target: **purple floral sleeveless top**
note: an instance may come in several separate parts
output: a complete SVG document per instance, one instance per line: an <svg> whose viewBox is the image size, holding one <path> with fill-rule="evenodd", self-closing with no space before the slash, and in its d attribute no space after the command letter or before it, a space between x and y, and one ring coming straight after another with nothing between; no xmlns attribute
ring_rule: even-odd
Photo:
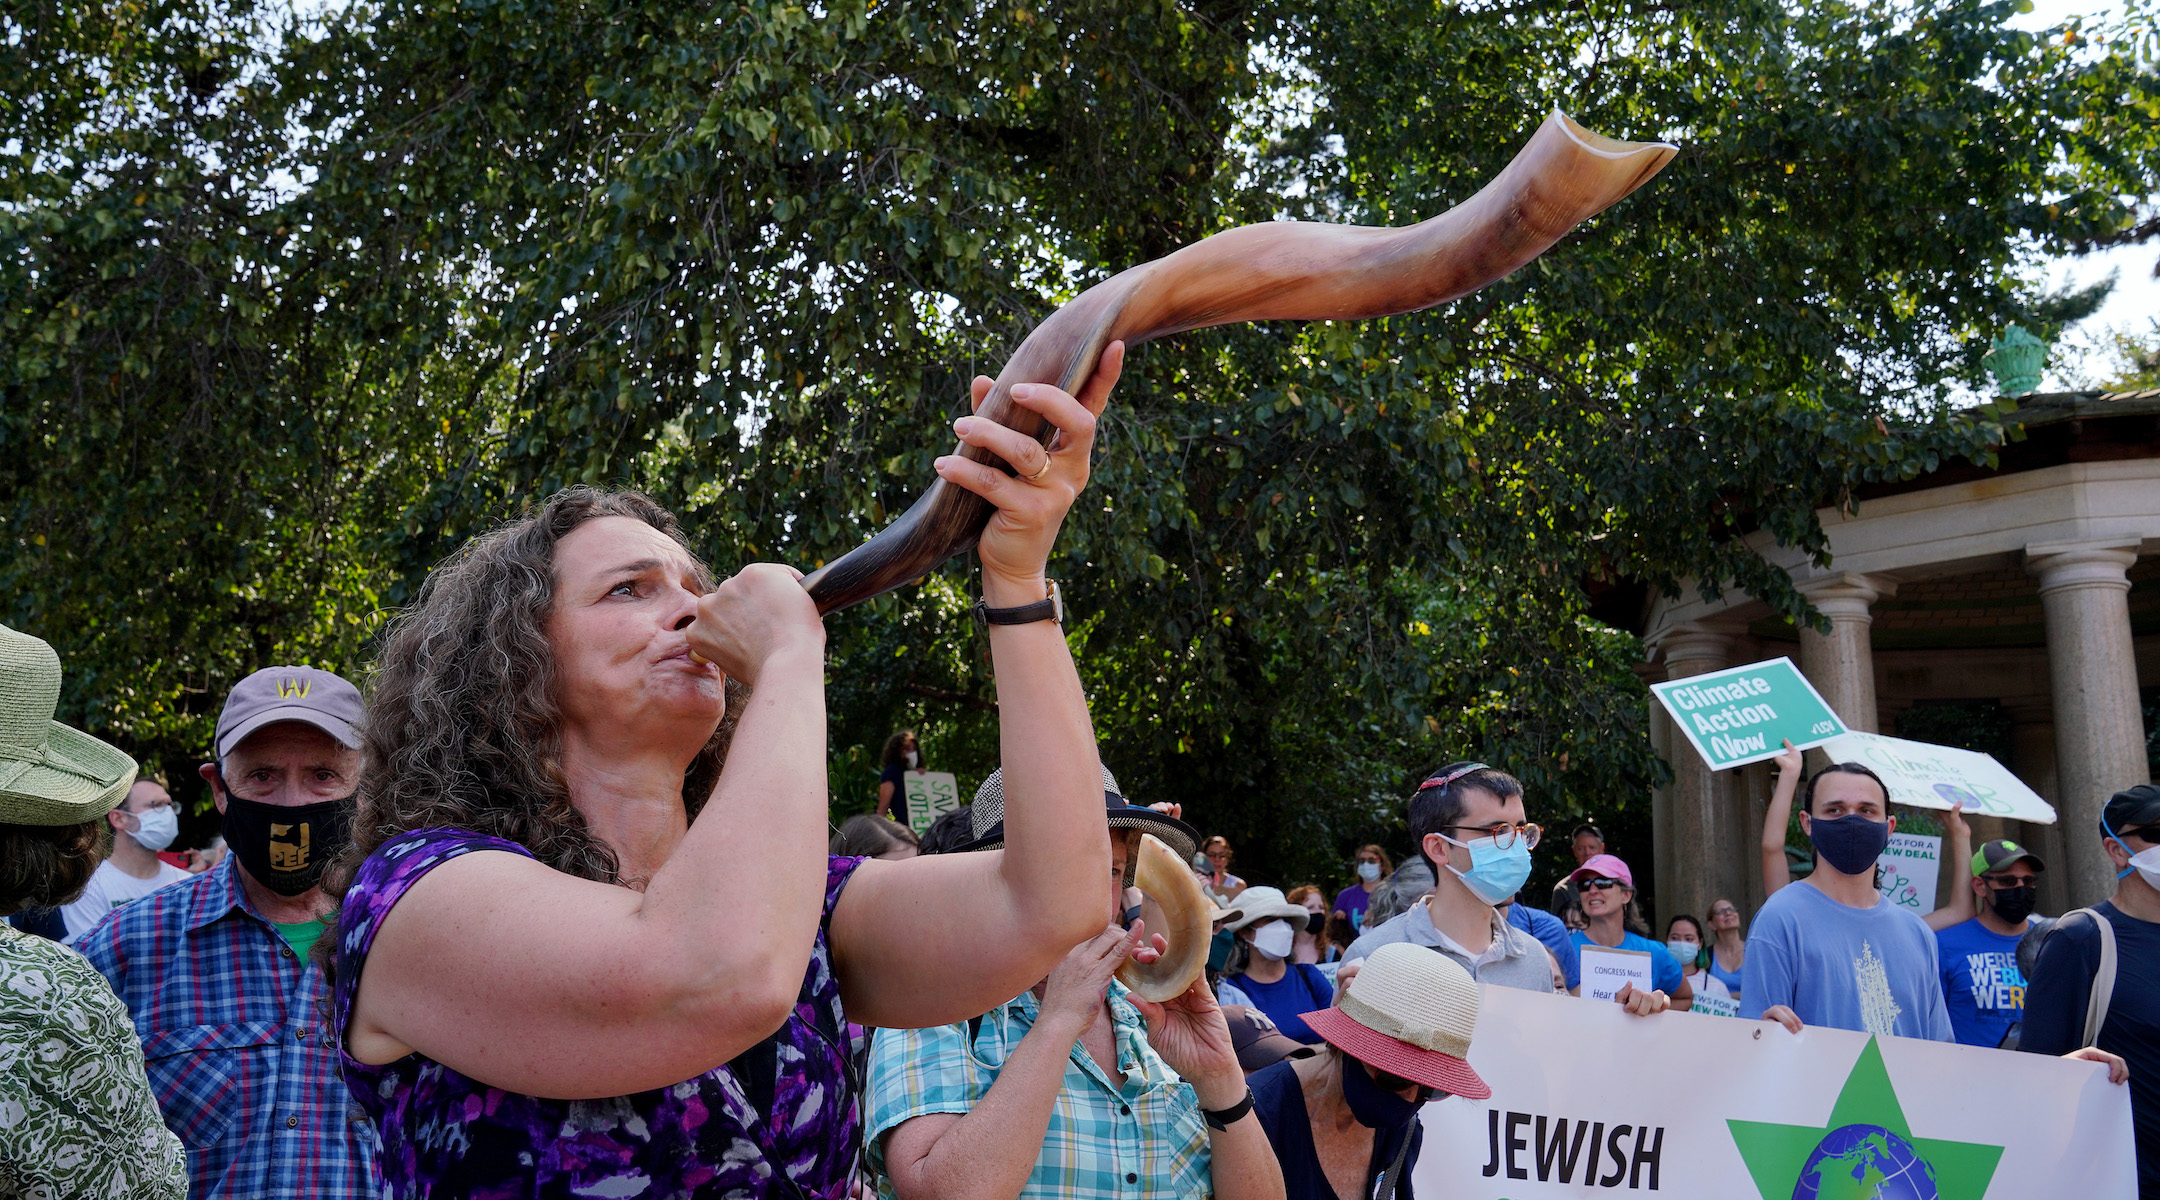
<svg viewBox="0 0 2160 1200"><path fill-rule="evenodd" d="M857 1081L826 935L831 911L860 858L829 857L823 919L794 1012L779 1031L727 1064L675 1086L617 1098L563 1101L505 1092L416 1054L376 1067L344 1054L352 998L375 932L405 891L435 866L472 851L495 850L532 856L516 843L455 829L426 829L401 835L376 848L356 874L337 921L334 1017L346 1087L381 1131L385 1197L566 1198L841 1198L846 1195L861 1136Z"/></svg>

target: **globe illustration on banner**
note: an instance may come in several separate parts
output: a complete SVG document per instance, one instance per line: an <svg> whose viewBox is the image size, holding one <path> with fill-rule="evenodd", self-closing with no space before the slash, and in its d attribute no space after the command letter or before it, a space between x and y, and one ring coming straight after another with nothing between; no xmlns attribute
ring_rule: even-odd
<svg viewBox="0 0 2160 1200"><path fill-rule="evenodd" d="M1903 1138L1880 1126L1851 1123L1831 1130L1821 1138L1808 1158L1793 1192L1793 1200L1939 1200L1932 1167Z"/></svg>

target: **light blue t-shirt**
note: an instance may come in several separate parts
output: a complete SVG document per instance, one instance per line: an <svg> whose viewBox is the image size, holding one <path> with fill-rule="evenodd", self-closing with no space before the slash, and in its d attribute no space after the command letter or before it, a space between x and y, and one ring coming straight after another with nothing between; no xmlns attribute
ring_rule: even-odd
<svg viewBox="0 0 2160 1200"><path fill-rule="evenodd" d="M1940 1041L1954 1040L1940 982L1935 935L1918 916L1883 899L1865 910L1842 904L1806 882L1797 882L1772 893L1751 924L1746 951L1746 987L1740 1004L1742 1018L1759 1018L1769 1006L1790 1006L1804 1024Z"/></svg>
<svg viewBox="0 0 2160 1200"><path fill-rule="evenodd" d="M1683 968L1664 945L1632 932L1625 932L1621 943L1616 947L1606 948L1645 952L1650 955L1652 963L1652 986L1670 996L1677 991L1683 978ZM1591 941L1585 931L1577 930L1570 933L1569 939L1579 959L1581 947L1598 944Z"/></svg>

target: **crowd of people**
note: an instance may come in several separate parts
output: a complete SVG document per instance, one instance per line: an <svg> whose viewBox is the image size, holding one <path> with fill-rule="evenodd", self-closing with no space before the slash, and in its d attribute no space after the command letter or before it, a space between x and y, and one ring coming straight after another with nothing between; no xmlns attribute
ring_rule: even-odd
<svg viewBox="0 0 2160 1200"><path fill-rule="evenodd" d="M954 431L1016 472L947 456L938 473L998 508L978 548L1003 760L969 805L913 835L881 794L878 813L827 826L824 626L792 570L759 564L716 584L667 512L642 495L573 488L453 554L388 631L366 695L339 673L296 665L257 670L226 695L201 770L230 852L180 878L149 865L172 836L169 799L120 750L54 720L63 667L45 641L0 628L0 913L60 910L68 944L0 924L0 1195L127 1197L607 1196L1412 1198L1424 1105L1491 1094L1468 1061L1480 1007L1520 991L1577 993L1585 947L1638 948L1656 960L1650 988L1624 987L1613 1001L1642 1021L1722 996L1743 1016L1992 1045L2039 861L2013 844L1988 842L1971 858L1973 918L1938 933L1877 896L1868 872L1895 822L1881 781L1861 767L1831 766L1798 789L1817 868L1775 892L1747 929L1728 900L1649 939L1628 865L1585 825L1556 914L1519 901L1542 831L1515 776L1485 762L1451 762L1420 782L1400 812L1414 849L1399 865L1377 845L1350 854L1342 890L1247 883L1225 838L1201 838L1176 805L1135 802L1105 767L1043 568L1060 522L1085 480L1093 426L1122 358L1114 344L1085 395L1023 384L1012 395L1059 431L1049 445L964 417ZM2062 917L2038 952L2013 1036L2019 1050L2092 1059L2131 1084L2144 1195L2160 1197L2160 788L2114 796L2098 834L2124 875L2111 902ZM1144 833L1188 860L1213 909L1206 968L1181 994L1149 1000L1117 976L1175 953L1132 888ZM71 930L65 915L99 877L101 911ZM910 735L887 764L921 761Z"/></svg>

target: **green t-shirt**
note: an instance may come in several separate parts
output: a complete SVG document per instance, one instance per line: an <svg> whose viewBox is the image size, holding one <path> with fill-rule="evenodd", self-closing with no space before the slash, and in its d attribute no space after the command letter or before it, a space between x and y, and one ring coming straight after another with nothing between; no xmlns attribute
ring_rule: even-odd
<svg viewBox="0 0 2160 1200"><path fill-rule="evenodd" d="M308 957L314 945L327 927L327 922L323 917L295 923L274 923L280 934L298 958L304 962Z"/></svg>

